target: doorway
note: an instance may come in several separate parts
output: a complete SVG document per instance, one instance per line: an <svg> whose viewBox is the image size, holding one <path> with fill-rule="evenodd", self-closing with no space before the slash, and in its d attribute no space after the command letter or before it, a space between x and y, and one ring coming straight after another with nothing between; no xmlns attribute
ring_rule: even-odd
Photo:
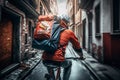
<svg viewBox="0 0 120 80"><path fill-rule="evenodd" d="M19 57L20 52L19 47L20 49L20 41L19 37L20 31L20 16L16 15L18 14L8 9L4 8L1 9L1 13L0 17L1 15L0 28L0 43L1 41L0 48L0 68L1 70L10 65L14 63L18 63L19 61L20 55Z"/></svg>
<svg viewBox="0 0 120 80"><path fill-rule="evenodd" d="M82 44L84 49L86 49L85 44L86 46L85 40L86 42L86 35L85 37L86 33L86 19L84 19L82 23L83 23L83 41L82 39L83 43L84 44Z"/></svg>

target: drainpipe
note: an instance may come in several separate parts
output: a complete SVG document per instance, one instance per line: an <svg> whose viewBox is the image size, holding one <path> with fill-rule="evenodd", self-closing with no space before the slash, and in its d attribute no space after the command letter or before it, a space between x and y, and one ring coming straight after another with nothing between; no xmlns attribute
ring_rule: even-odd
<svg viewBox="0 0 120 80"><path fill-rule="evenodd" d="M1 5L0 8L0 21L1 23L2 12Z"/></svg>
<svg viewBox="0 0 120 80"><path fill-rule="evenodd" d="M73 31L75 31L75 0L73 0Z"/></svg>

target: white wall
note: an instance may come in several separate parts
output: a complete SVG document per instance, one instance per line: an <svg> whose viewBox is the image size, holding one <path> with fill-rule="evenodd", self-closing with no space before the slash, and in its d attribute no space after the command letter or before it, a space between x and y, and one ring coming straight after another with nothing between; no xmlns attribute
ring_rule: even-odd
<svg viewBox="0 0 120 80"><path fill-rule="evenodd" d="M83 9L82 12L82 22L86 17L86 13Z"/></svg>
<svg viewBox="0 0 120 80"><path fill-rule="evenodd" d="M92 27L92 33L93 37L92 42L96 44L97 45L101 45L101 41L102 43L101 39L97 39L95 33L96 35L95 30L96 27L95 22L96 22L95 19L95 8L100 2L100 0L95 0L93 7L93 14ZM100 16L101 18L101 14L100 12ZM101 5L100 4L100 6L101 6ZM100 10L101 12L101 9Z"/></svg>
<svg viewBox="0 0 120 80"><path fill-rule="evenodd" d="M102 40L103 33L110 33L111 31L112 25L112 21L111 17L112 19L111 15L112 17L111 10L112 10L110 6L111 6L111 1L113 0L95 0L93 7L92 14L93 12L92 26L92 36L93 34L92 42L96 44L97 46L101 45L99 46L103 46L103 38ZM96 26L95 23L95 8L100 2L100 27L101 31L100 29L101 33L100 31L101 37L100 39L96 38L95 31ZM85 32L86 36L86 41L85 39L86 43L86 48L88 48L88 19L85 11L82 10L82 22L85 18L86 20L86 34Z"/></svg>
<svg viewBox="0 0 120 80"><path fill-rule="evenodd" d="M102 0L101 3L101 33L110 33L111 31L112 23L111 19L112 21L111 16L112 18L111 9L112 9L111 6L111 1L113 0Z"/></svg>

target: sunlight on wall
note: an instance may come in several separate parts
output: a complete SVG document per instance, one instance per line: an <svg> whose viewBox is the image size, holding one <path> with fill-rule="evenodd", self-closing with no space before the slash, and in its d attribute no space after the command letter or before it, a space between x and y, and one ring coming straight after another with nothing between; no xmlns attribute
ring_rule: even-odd
<svg viewBox="0 0 120 80"><path fill-rule="evenodd" d="M57 5L58 3L58 15L67 14L66 5L66 0L56 0L58 1Z"/></svg>

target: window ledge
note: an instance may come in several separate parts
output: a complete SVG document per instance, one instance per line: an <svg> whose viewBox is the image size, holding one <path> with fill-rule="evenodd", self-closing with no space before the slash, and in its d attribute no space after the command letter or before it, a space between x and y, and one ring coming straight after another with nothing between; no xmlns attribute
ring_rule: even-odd
<svg viewBox="0 0 120 80"><path fill-rule="evenodd" d="M115 36L113 35L117 36L115 35L120 35L120 33L111 33L111 35Z"/></svg>
<svg viewBox="0 0 120 80"><path fill-rule="evenodd" d="M101 34L100 33L96 33L95 37L97 38L101 38Z"/></svg>
<svg viewBox="0 0 120 80"><path fill-rule="evenodd" d="M111 36L114 37L120 38L120 33L111 33Z"/></svg>

